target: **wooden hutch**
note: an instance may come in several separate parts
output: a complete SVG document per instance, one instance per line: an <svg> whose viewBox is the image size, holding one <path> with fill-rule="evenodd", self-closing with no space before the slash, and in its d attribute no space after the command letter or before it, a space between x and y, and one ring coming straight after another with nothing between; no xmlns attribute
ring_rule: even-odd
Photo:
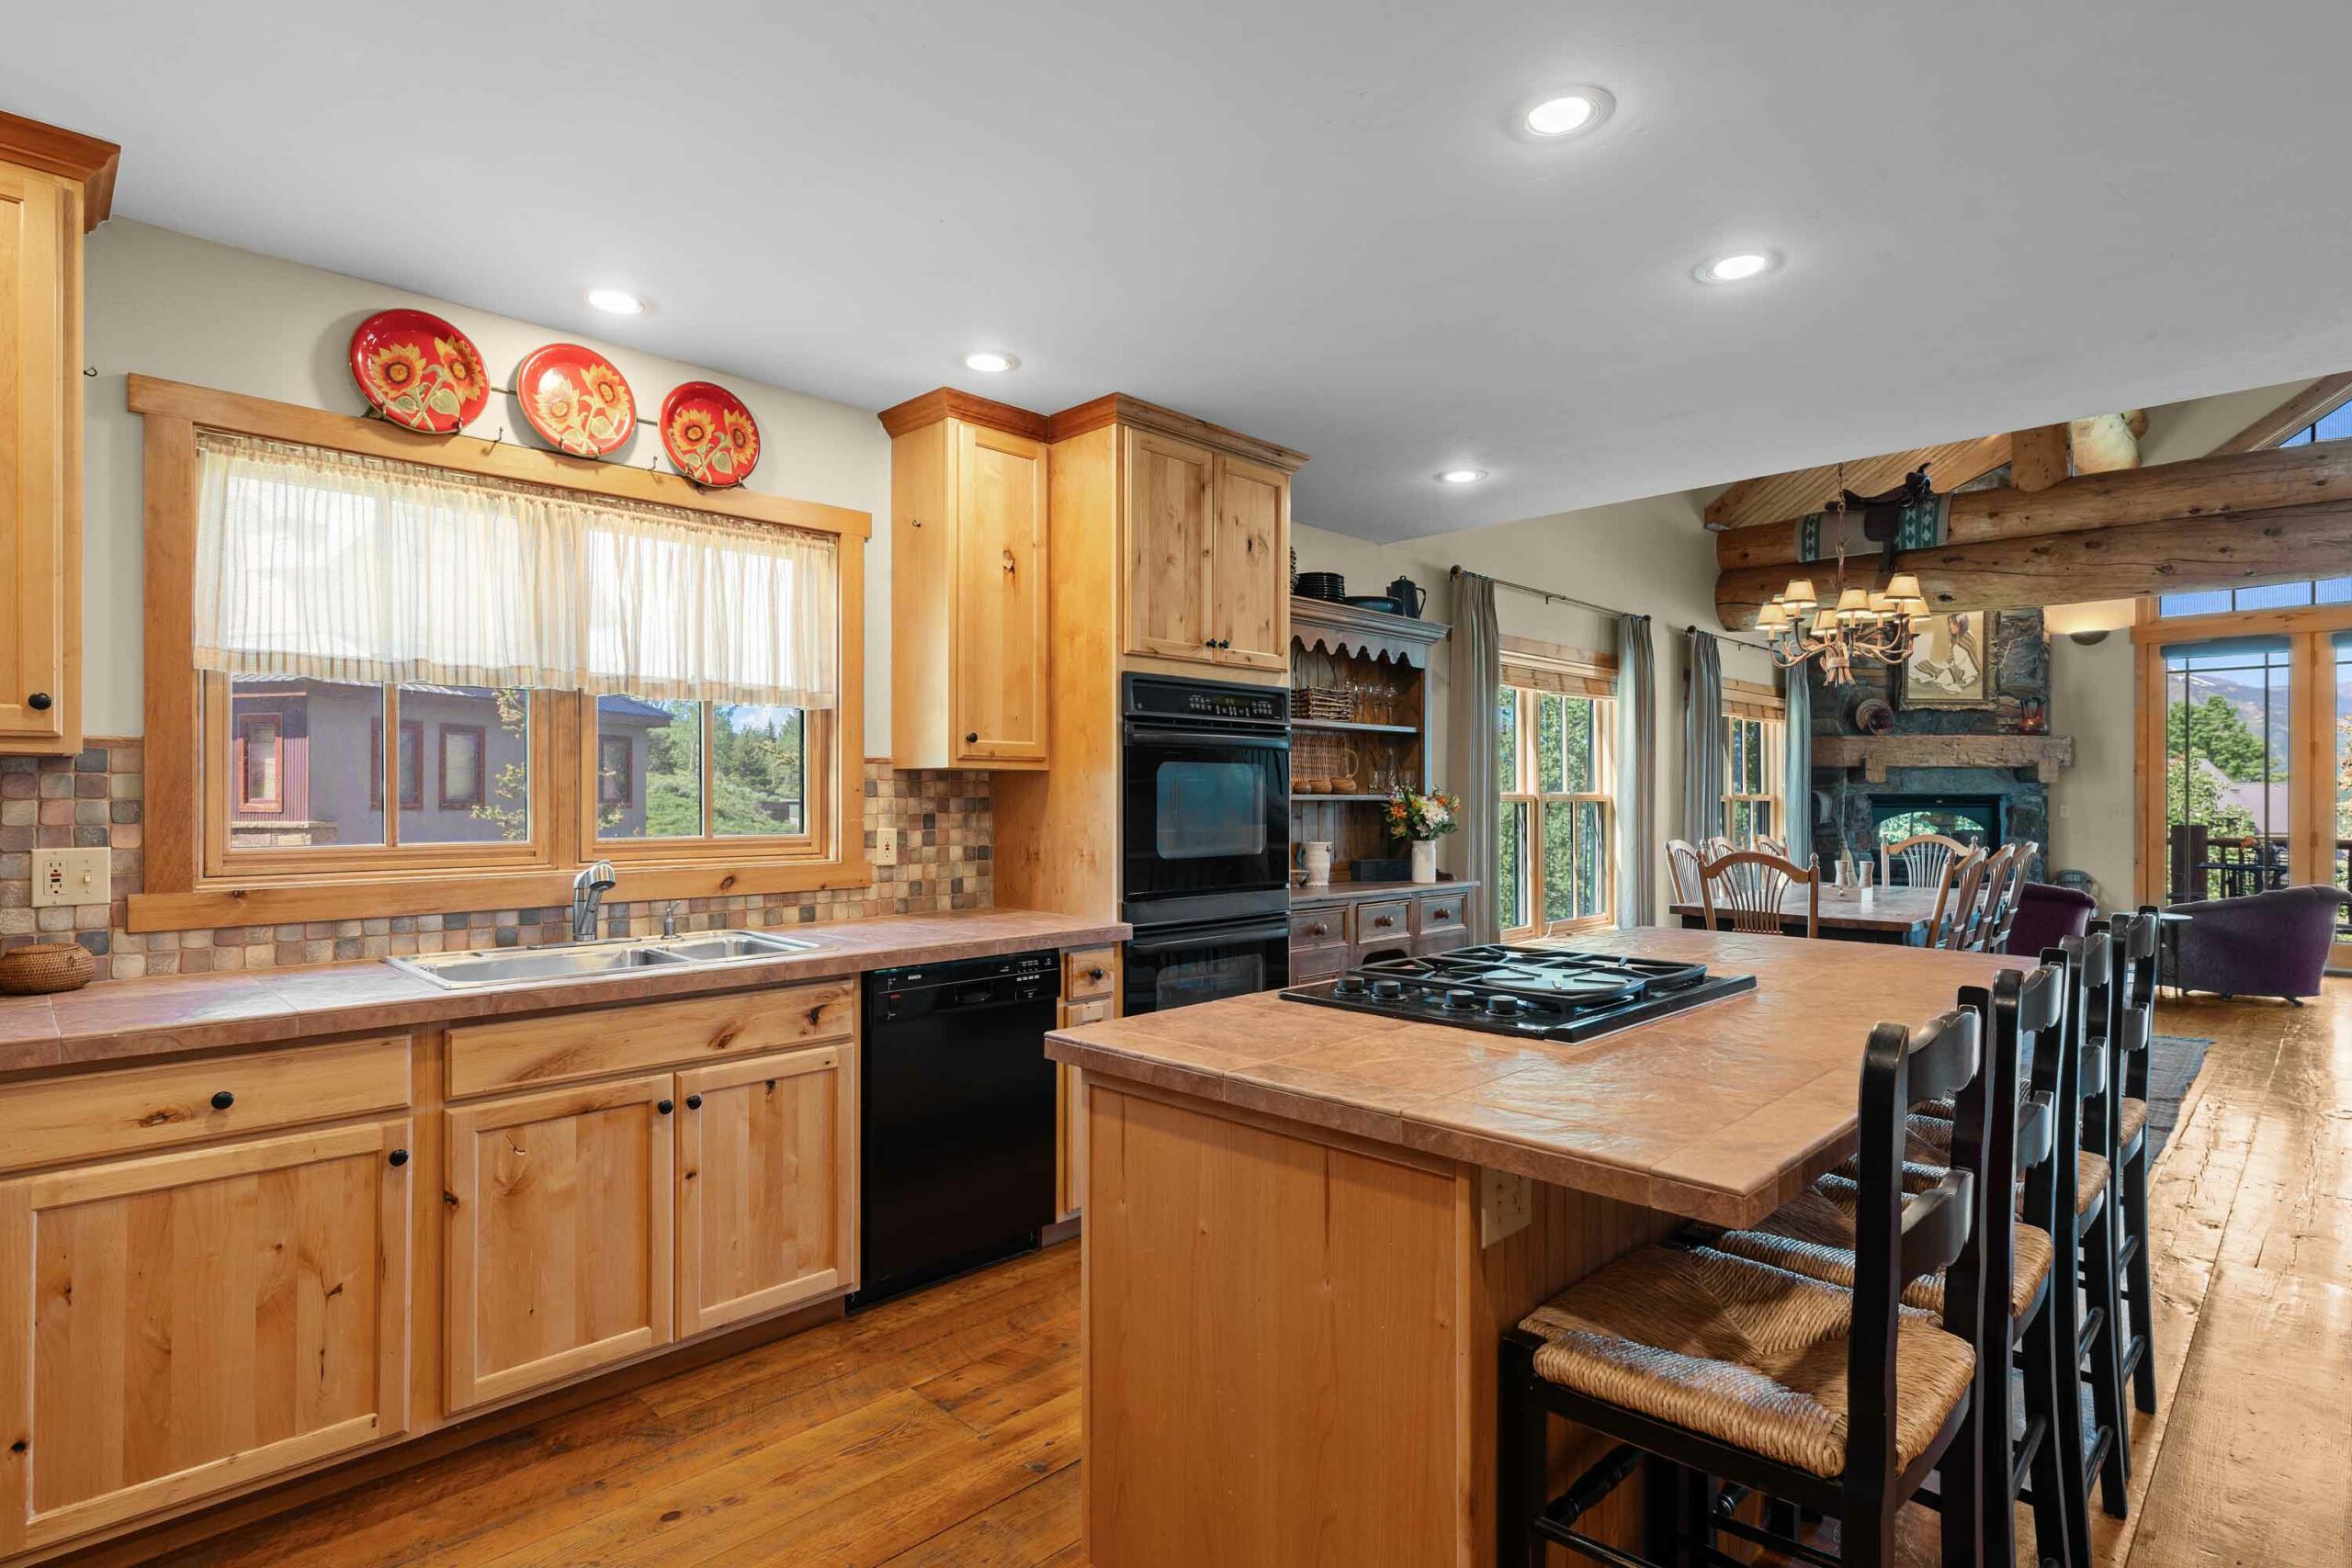
<svg viewBox="0 0 2352 1568"><path fill-rule="evenodd" d="M1294 983L1323 978L1367 959L1442 952L1468 941L1464 897L1473 884L1456 880L1413 886L1403 871L1360 878L1358 862L1404 858L1405 846L1388 839L1384 804L1396 788L1430 789L1429 653L1450 634L1449 625L1295 595L1290 603L1293 722L1290 829L1295 854L1309 840L1329 840L1334 848L1330 886L1294 888L1289 970Z"/></svg>

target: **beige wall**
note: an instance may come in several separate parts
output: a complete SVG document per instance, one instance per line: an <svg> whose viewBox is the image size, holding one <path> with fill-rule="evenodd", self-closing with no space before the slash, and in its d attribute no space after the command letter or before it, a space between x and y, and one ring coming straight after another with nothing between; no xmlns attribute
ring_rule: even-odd
<svg viewBox="0 0 2352 1568"><path fill-rule="evenodd" d="M86 425L85 731L96 737L141 734L141 422L125 410L125 375L135 372L337 412L364 411L345 357L350 333L368 314L395 305L419 306L448 318L477 342L496 385L507 385L524 355L548 341L582 341L607 354L625 374L649 419L673 387L688 379L718 379L740 395L760 421L764 448L747 489L864 510L878 520L868 555L865 750L876 756L889 752L888 438L870 412L631 350L608 341L541 327L116 218L89 236L86 264L86 360L98 373L85 382ZM494 395L471 434L536 444L510 397ZM646 426L613 460L643 466L661 453L656 433Z"/></svg>
<svg viewBox="0 0 2352 1568"><path fill-rule="evenodd" d="M1303 525L1294 529L1300 570L1341 570L1352 593L1376 593L1401 573L1430 591L1428 617L1450 621L1453 611L1449 567L1455 565L1652 617L1658 770L1653 799L1660 839L1679 833L1684 630L1692 624L1713 627L1713 537L1702 529L1699 514L1713 491L1684 492L1383 546ZM1508 590L1498 590L1497 613L1500 631L1576 648L1614 651L1614 625L1595 612ZM1450 682L1446 649L1440 647L1432 681L1439 707L1431 770L1438 787L1450 788L1443 717ZM1725 645L1723 662L1725 676L1762 682L1775 678L1768 654Z"/></svg>

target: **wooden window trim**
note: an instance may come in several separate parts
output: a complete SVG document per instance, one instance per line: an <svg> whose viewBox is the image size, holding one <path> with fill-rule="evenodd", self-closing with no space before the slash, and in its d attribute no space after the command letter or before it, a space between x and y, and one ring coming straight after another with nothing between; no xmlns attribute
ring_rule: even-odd
<svg viewBox="0 0 2352 1568"><path fill-rule="evenodd" d="M286 807L284 714L252 714L236 722L235 754L230 764L236 781L234 808L239 815L282 815ZM277 793L269 797L253 796L244 787L250 775L248 761L252 745L251 732L255 727L266 725L272 732L270 746L276 757L272 773Z"/></svg>
<svg viewBox="0 0 2352 1568"><path fill-rule="evenodd" d="M1498 793L1500 807L1525 806L1529 814L1528 863L1521 869L1527 891L1527 912L1537 918L1499 933L1505 940L1558 936L1614 927L1618 897L1616 858L1617 824L1613 793L1608 790L1544 792L1532 786L1538 776L1534 767L1534 704L1524 699L1515 728L1519 748L1518 778L1531 788ZM1603 844L1600 859L1602 889L1601 908L1596 913L1550 922L1541 918L1543 874L1542 818L1546 803L1588 803L1600 805ZM1555 687L1521 685L1507 680L1502 684L1539 700L1546 693L1578 697L1609 706L1595 713L1595 779L1603 781L1613 777L1613 682L1608 694L1560 691Z"/></svg>
<svg viewBox="0 0 2352 1568"><path fill-rule="evenodd" d="M1773 827L1767 831L1775 839L1787 840L1790 806L1785 772L1785 709L1732 709L1727 705L1724 716L1726 762L1731 755L1728 730L1733 724L1756 724L1762 728L1761 745L1765 787L1761 792L1733 790L1728 766L1722 795L1724 831L1730 835L1734 806L1740 803L1759 804L1770 807ZM1736 848L1752 848L1753 844L1736 844Z"/></svg>
<svg viewBox="0 0 2352 1568"><path fill-rule="evenodd" d="M458 723L442 723L437 731L435 794L440 809L469 809L482 806L486 797L486 778L488 768L486 726ZM475 748L474 787L470 797L453 795L448 790L450 743L453 735L470 735Z"/></svg>
<svg viewBox="0 0 2352 1568"><path fill-rule="evenodd" d="M392 460L836 536L840 585L838 707L825 716L826 750L808 777L809 852L763 858L764 840L720 840L707 854L632 853L620 895L633 900L821 891L870 886L854 770L864 756L865 547L873 527L869 513L730 489L704 492L678 476L573 459L534 448L459 438L428 444L374 421L133 375L128 378L127 406L143 417L144 495L146 812L143 891L129 897L126 925L134 932L563 904L582 858L581 777L593 770L594 744L582 746L581 698L566 693L535 693L533 723L548 726L547 766L534 772L532 820L547 824L539 856L485 863L482 845L411 846L393 863L323 865L313 852L254 875L242 857L233 874L214 855L212 823L225 840L226 812L207 813L205 790L227 787L205 763L211 717L192 655L199 428L315 446Z"/></svg>

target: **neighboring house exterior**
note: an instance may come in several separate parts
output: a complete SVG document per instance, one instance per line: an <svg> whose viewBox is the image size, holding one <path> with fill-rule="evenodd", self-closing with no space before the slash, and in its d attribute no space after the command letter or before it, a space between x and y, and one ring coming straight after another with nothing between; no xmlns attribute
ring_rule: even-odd
<svg viewBox="0 0 2352 1568"><path fill-rule="evenodd" d="M240 845L381 844L385 839L383 702L379 685L311 680L240 678L235 684L229 732L232 832ZM399 837L402 843L480 842L523 837L528 739L526 724L502 722L496 693L487 689L404 684L399 693ZM640 832L646 819L647 731L673 721L666 709L621 696L600 703L600 815L612 837Z"/></svg>

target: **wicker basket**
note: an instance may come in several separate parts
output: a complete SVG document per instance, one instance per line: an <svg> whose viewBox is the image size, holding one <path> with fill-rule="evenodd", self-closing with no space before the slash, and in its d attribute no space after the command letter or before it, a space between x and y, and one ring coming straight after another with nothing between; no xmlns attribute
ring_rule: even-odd
<svg viewBox="0 0 2352 1568"><path fill-rule="evenodd" d="M0 995L40 995L76 990L92 980L96 971L95 958L86 949L75 943L43 943L28 945L0 955Z"/></svg>
<svg viewBox="0 0 2352 1568"><path fill-rule="evenodd" d="M1353 701L1345 692L1309 688L1295 688L1291 694L1292 717L1324 720L1348 720L1353 716Z"/></svg>

